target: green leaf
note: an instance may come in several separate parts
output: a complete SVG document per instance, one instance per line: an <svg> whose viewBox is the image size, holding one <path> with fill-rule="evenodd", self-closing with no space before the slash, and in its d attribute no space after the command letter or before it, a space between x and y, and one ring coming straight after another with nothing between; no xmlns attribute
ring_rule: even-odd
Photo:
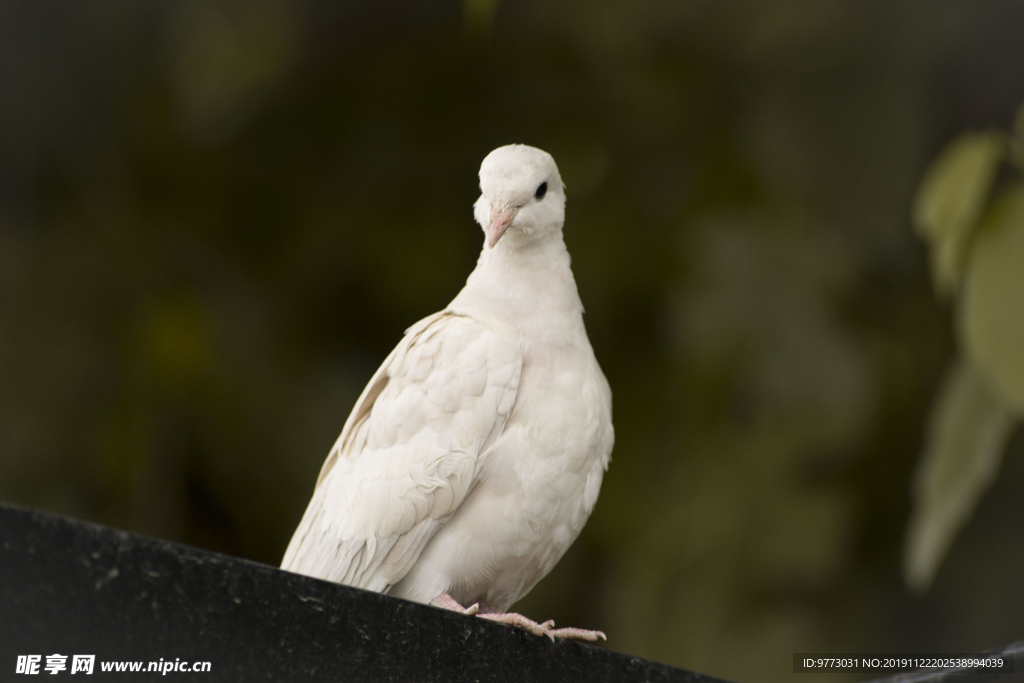
<svg viewBox="0 0 1024 683"><path fill-rule="evenodd" d="M968 363L958 362L949 370L930 417L924 450L918 464L913 489L913 508L904 547L904 574L907 585L916 592L923 592L929 587L938 568L959 530L969 518L982 494L995 477L1008 440L1017 421L989 388L985 378Z"/></svg>
<svg viewBox="0 0 1024 683"><path fill-rule="evenodd" d="M967 132L948 145L926 173L915 198L914 207L914 222L917 232L929 243L932 274L935 289L942 294L952 294L958 289L969 242L990 192L995 175L1007 145L1006 136L999 132Z"/></svg>
<svg viewBox="0 0 1024 683"><path fill-rule="evenodd" d="M960 337L971 359L983 373L994 389L1020 416L1024 416L1024 184L1016 183L1000 196L985 217L973 243L967 269L958 320Z"/></svg>

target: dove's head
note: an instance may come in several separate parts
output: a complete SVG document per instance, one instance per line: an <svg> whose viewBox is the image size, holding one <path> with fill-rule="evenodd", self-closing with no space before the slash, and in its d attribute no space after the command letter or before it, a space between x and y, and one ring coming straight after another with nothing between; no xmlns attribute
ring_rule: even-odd
<svg viewBox="0 0 1024 683"><path fill-rule="evenodd" d="M560 233L564 222L565 197L564 186L553 158L547 152L531 146L516 144L497 148L484 158L479 173L481 195L474 205L475 218L485 231L487 247L492 248L505 236L505 241L520 244Z"/></svg>

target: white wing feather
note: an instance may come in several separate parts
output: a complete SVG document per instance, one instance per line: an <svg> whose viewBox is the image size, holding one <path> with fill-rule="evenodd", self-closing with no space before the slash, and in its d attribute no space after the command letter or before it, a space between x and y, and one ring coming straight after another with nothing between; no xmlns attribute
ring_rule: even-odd
<svg viewBox="0 0 1024 683"><path fill-rule="evenodd" d="M476 318L444 310L412 326L363 391L322 468L312 499L286 551L281 568L370 590L386 591L407 573L433 535L458 508L474 484L481 460L506 424L516 399L523 362L518 348Z"/></svg>

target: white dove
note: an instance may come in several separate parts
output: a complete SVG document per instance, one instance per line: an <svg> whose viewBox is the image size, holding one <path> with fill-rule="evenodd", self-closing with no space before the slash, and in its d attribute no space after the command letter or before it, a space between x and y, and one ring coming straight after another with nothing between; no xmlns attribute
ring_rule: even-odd
<svg viewBox="0 0 1024 683"><path fill-rule="evenodd" d="M363 391L322 467L310 502L280 565L290 571L450 609L523 628L542 636L592 640L606 637L601 632L542 624L507 610L551 570L579 534L595 504L614 443L610 388L595 358L582 319L583 310L562 235L565 204L564 185L551 155L524 144L498 147L483 160L479 174L481 195L474 205L475 217L485 232L485 246L464 288L445 309L412 325Z"/></svg>

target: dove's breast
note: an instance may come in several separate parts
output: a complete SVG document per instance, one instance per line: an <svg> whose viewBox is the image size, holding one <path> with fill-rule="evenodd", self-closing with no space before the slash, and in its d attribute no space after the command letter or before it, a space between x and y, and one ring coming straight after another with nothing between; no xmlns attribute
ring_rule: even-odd
<svg viewBox="0 0 1024 683"><path fill-rule="evenodd" d="M612 447L611 394L580 323L578 333L526 346L519 394L505 430L488 453L482 455L476 485L461 507L429 543L414 569L390 591L394 595L425 601L446 590L464 605L482 599L499 609L505 609L529 591L554 566L581 531L594 506Z"/></svg>

